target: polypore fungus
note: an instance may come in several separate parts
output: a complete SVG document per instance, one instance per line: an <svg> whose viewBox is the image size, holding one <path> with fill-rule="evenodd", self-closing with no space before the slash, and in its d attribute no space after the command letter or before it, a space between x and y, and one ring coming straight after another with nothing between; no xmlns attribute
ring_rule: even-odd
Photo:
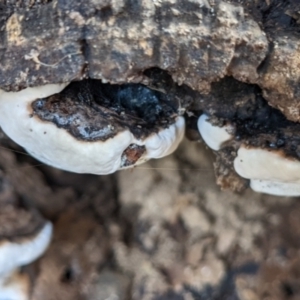
<svg viewBox="0 0 300 300"><path fill-rule="evenodd" d="M229 146L230 153L238 152L233 162L233 170L240 176L246 179L250 180L250 187L255 191L280 196L300 196L300 162L296 157L295 142L297 142L297 136L291 136L291 132L299 127L298 123L293 123L286 120L280 113L273 109L267 107L266 121L263 123L257 118L248 118L243 122L239 121L233 125L226 125L222 127L215 126L211 124L208 116L204 114L199 117L198 122L198 128L201 135L206 144L214 150L219 151ZM277 123L279 136L276 141L276 136L272 135L273 129ZM263 116L262 109L256 113ZM244 142L249 144L247 147ZM251 143L257 143L252 146Z"/></svg>
<svg viewBox="0 0 300 300"><path fill-rule="evenodd" d="M48 85L32 88L27 88L19 92L0 92L0 111L1 117L0 124L4 132L16 142L26 149L30 154L46 164L62 169L78 173L108 174L120 169L134 166L153 158L160 158L173 152L183 138L185 127L184 119L177 114L179 104L161 92L153 91L142 85L133 84L123 85L108 85L95 80L85 80L81 82L74 82L67 86L63 84L57 85Z"/></svg>
<svg viewBox="0 0 300 300"><path fill-rule="evenodd" d="M19 299L18 300L28 299L29 289L29 279L24 275L18 272L18 268L24 265L31 263L43 254L47 248L50 242L52 233L52 224L47 222L39 232L28 236L20 237L16 237L12 240L4 240L0 241L0 299L11 300Z"/></svg>
<svg viewBox="0 0 300 300"><path fill-rule="evenodd" d="M253 190L260 192L281 196L300 196L300 161L294 159L288 158L285 154L280 151L268 150L256 148L248 148L242 145L238 151L238 155L234 161L234 168L239 175L250 180L250 185Z"/></svg>
<svg viewBox="0 0 300 300"><path fill-rule="evenodd" d="M222 144L232 139L233 137L232 133L233 131L233 127L229 125L226 125L222 127L212 125L208 120L209 120L209 116L205 114L203 114L199 117L198 122L198 129L202 137L205 142L211 149L216 150L216 151L221 149Z"/></svg>

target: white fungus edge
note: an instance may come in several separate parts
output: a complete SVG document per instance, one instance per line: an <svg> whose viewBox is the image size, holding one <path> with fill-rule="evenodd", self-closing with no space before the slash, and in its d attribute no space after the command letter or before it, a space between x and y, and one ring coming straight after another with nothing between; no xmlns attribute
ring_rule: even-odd
<svg viewBox="0 0 300 300"><path fill-rule="evenodd" d="M35 236L31 238L25 239L19 242L7 241L2 241L0 244L0 278L4 278L19 267L31 263L43 254L47 248L51 240L52 232L52 224L48 221L44 226Z"/></svg>
<svg viewBox="0 0 300 300"><path fill-rule="evenodd" d="M234 169L242 178L250 179L250 186L254 191L279 196L300 196L300 161L288 158L278 151L261 149L259 148L248 148L243 145L239 149L237 153L238 154L234 161Z"/></svg>
<svg viewBox="0 0 300 300"><path fill-rule="evenodd" d="M209 116L205 114L202 114L199 118L197 123L198 129L204 141L207 145L210 148L216 151L220 150L222 146L223 143L228 141L232 139L233 135L229 133L233 131L233 127L230 125L226 125L222 127L215 126L211 124L208 120Z"/></svg>
<svg viewBox="0 0 300 300"><path fill-rule="evenodd" d="M265 180L277 182L296 182L300 183L300 161L292 159L286 157L278 151L261 149L259 148L248 148L243 145L239 148L237 154L238 154L234 161L234 167L237 173L244 178Z"/></svg>
<svg viewBox="0 0 300 300"><path fill-rule="evenodd" d="M48 221L39 232L34 236L30 238L24 238L20 241L2 241L0 244L0 300L29 300L29 279L26 275L19 272L19 268L34 261L44 253L48 247L50 243L52 235L52 224Z"/></svg>
<svg viewBox="0 0 300 300"><path fill-rule="evenodd" d="M30 104L36 99L46 97L59 92L67 85L62 85L47 85L35 88L28 88L16 93L9 93L4 91L0 91L0 125L5 133L13 140L24 148L33 156L44 163L57 168L77 173L106 174L112 173L121 168L123 151L131 144L144 145L146 148L146 152L136 163L136 165L153 158L160 158L173 152L177 147L184 135L185 127L184 117L178 116L174 124L165 129L161 129L157 134L152 134L143 140L136 139L129 130L122 131L112 138L105 141L96 141L90 142L78 140L63 129L59 129L56 125L50 122L45 122L41 120L36 116L32 116L32 112Z"/></svg>
<svg viewBox="0 0 300 300"><path fill-rule="evenodd" d="M279 196L287 196L293 197L300 196L300 183L296 182L279 182L266 180L252 179L250 181L250 187L256 192Z"/></svg>

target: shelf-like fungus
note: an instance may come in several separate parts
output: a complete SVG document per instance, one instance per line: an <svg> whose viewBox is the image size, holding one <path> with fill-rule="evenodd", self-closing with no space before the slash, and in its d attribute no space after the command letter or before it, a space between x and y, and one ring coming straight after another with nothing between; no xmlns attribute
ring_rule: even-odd
<svg viewBox="0 0 300 300"><path fill-rule="evenodd" d="M134 166L153 158L159 158L174 152L184 135L185 125L183 117L178 115L178 103L166 94L152 90L140 84L114 85L104 84L96 80L85 80L67 85L49 85L33 88L27 88L19 92L0 92L0 110L1 116L0 125L5 133L39 160L49 165L62 169L78 173L108 174L120 169Z"/></svg>
<svg viewBox="0 0 300 300"><path fill-rule="evenodd" d="M4 239L0 241L0 299L12 299L25 300L29 299L30 284L29 279L26 275L19 272L19 268L32 262L42 255L47 248L50 242L52 234L52 223L47 222L39 231L30 235L15 237L11 240Z"/></svg>
<svg viewBox="0 0 300 300"><path fill-rule="evenodd" d="M226 125L222 127L212 125L208 120L209 120L209 116L205 114L203 114L199 117L198 121L197 126L198 124L198 129L203 139L207 145L209 147L214 150L220 150L223 143L232 139L233 137L232 133L234 129L231 125Z"/></svg>
<svg viewBox="0 0 300 300"><path fill-rule="evenodd" d="M272 108L267 106L254 112L260 117L254 116L240 120L235 116L231 122L227 120L226 126L220 127L212 123L222 124L222 120L215 118L213 123L210 118L205 114L201 115L198 120L198 129L205 143L221 157L225 163L230 161L229 166L233 172L245 179L249 180L250 186L254 191L279 196L300 196L300 165L298 149L299 139L293 132L298 132L299 128L299 124L286 120L282 114ZM277 135L273 134L277 129Z"/></svg>
<svg viewBox="0 0 300 300"><path fill-rule="evenodd" d="M282 151L278 151L255 148L248 148L242 145L238 151L238 155L234 161L234 168L239 175L250 180L250 185L253 190L260 192L281 196L300 196L300 161L295 159L288 158Z"/></svg>

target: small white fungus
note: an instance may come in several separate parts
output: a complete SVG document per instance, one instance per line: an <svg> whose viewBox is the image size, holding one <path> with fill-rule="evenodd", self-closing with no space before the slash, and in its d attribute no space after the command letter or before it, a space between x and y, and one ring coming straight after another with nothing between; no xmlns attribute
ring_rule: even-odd
<svg viewBox="0 0 300 300"><path fill-rule="evenodd" d="M234 168L239 175L250 180L250 186L255 191L280 196L300 196L300 161L288 158L278 151L255 148L247 148L242 145L238 151L238 155L234 161Z"/></svg>
<svg viewBox="0 0 300 300"><path fill-rule="evenodd" d="M234 161L234 167L237 173L241 176L245 178L258 179L262 180L266 180L278 182L300 182L300 161L292 159L286 157L278 151L261 149L259 148L247 148L242 145L239 149L237 154L238 154Z"/></svg>
<svg viewBox="0 0 300 300"><path fill-rule="evenodd" d="M19 267L30 263L35 260L44 253L48 246L50 242L52 234L52 224L49 222L44 225L44 226L35 236L28 238L24 237L22 241L4 241L0 242L0 278L3 277L12 272Z"/></svg>
<svg viewBox="0 0 300 300"><path fill-rule="evenodd" d="M199 117L198 121L197 126L198 124L198 129L203 139L208 146L212 149L218 151L221 147L224 142L231 140L233 136L229 133L234 129L230 125L226 125L222 127L215 126L211 124L208 120L209 116L205 114L203 114Z"/></svg>
<svg viewBox="0 0 300 300"><path fill-rule="evenodd" d="M47 248L50 242L52 234L52 224L48 221L44 226L35 236L18 238L14 241L5 240L0 242L0 300L29 300L29 278L24 274L19 273L19 268L32 262L42 255Z"/></svg>

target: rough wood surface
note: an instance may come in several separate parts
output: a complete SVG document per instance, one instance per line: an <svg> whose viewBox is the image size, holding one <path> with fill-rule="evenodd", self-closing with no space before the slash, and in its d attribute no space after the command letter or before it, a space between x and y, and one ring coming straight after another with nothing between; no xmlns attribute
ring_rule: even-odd
<svg viewBox="0 0 300 300"><path fill-rule="evenodd" d="M218 1L212 6L207 0L191 1L174 0L158 1L124 1L105 0L99 1L64 1L58 0L46 4L12 10L7 4L1 11L1 28L0 39L1 43L0 88L17 89L21 87L76 80L86 77L117 83L143 81L143 70L158 67L169 72L176 83L183 83L201 92L208 92L211 82L228 75L232 75L236 78L254 83L258 80L257 68L266 57L268 50L268 42L264 33L251 17L246 17L241 6Z"/></svg>
<svg viewBox="0 0 300 300"><path fill-rule="evenodd" d="M290 120L298 121L300 117L298 106L300 95L298 84L300 78L299 57L299 17L297 13L300 4L295 0L285 1L278 0L268 1L262 0L252 1L162 0L150 1L110 0L68 1L64 0L46 1L1 1L0 20L0 87L7 90L17 90L24 87L82 79L88 77L113 83L136 82L148 83L143 72L151 67L157 67L167 71L178 84L185 84L202 93L210 92L210 84L226 76L232 76L241 81L260 85L268 102L282 111Z"/></svg>

